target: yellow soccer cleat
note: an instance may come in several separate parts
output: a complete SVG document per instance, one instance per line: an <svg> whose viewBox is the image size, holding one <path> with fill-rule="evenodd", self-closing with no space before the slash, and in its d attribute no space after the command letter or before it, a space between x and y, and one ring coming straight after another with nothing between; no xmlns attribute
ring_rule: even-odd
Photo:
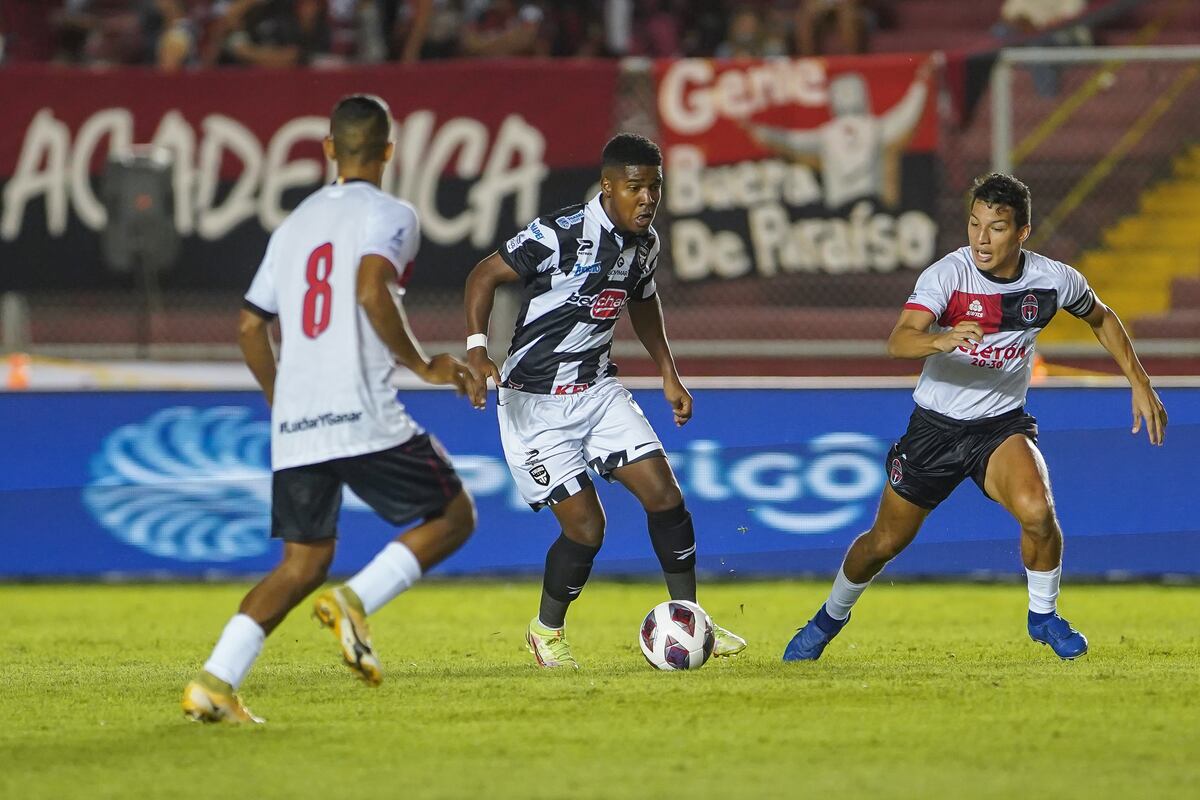
<svg viewBox="0 0 1200 800"><path fill-rule="evenodd" d="M199 677L187 684L184 691L181 704L185 716L194 722L240 724L245 723L260 724L266 721L253 714L229 685L203 672Z"/></svg>
<svg viewBox="0 0 1200 800"><path fill-rule="evenodd" d="M536 617L530 622L527 632L526 639L527 647L534 655L539 665L544 668L557 668L566 667L578 669L579 666L572 654L569 643L565 640L564 629L553 629L543 626Z"/></svg>
<svg viewBox="0 0 1200 800"><path fill-rule="evenodd" d="M341 648L345 663L369 686L378 686L383 680L381 664L372 647L369 627L360 603L350 590L343 586L322 592L314 602L314 617L325 627L331 629Z"/></svg>
<svg viewBox="0 0 1200 800"><path fill-rule="evenodd" d="M714 644L713 657L720 657L735 656L747 648L747 642L742 638L713 622Z"/></svg>

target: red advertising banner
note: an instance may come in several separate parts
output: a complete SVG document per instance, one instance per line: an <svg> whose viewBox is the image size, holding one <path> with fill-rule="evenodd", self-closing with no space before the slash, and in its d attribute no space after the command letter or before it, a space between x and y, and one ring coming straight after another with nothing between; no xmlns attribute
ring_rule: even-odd
<svg viewBox="0 0 1200 800"><path fill-rule="evenodd" d="M666 207L671 222L668 238L676 277L685 280L808 273L883 272L928 266L933 257L937 232L935 223L937 126L933 84L934 65L928 56L902 56L716 61L699 58L656 63L657 104L667 180Z"/></svg>
<svg viewBox="0 0 1200 800"><path fill-rule="evenodd" d="M414 203L421 215L424 239L416 280L453 286L481 255L543 210L580 201L597 178L600 152L610 133L618 66L612 62L519 62L429 64L336 70L214 70L170 76L142 69L99 71L19 66L5 69L0 95L6 118L0 146L0 241L5 263L1 288L104 287L97 240L108 219L98 184L108 156L148 142L171 152L175 227L186 243L176 270L164 277L169 287L244 288L254 270L268 234L307 193L332 176L318 145L328 131L328 114L341 95L358 92L376 93L389 103L395 119L395 158L385 177L385 188Z"/></svg>

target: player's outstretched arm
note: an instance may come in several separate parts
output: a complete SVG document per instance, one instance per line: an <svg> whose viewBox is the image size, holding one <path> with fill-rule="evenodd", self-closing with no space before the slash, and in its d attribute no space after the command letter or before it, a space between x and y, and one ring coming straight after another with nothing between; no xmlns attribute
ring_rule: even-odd
<svg viewBox="0 0 1200 800"><path fill-rule="evenodd" d="M628 304L631 323L640 341L658 368L663 380L664 393L673 410L676 426L682 426L692 418L692 397L680 379L666 335L660 300L656 293L643 300L634 300Z"/></svg>
<svg viewBox="0 0 1200 800"><path fill-rule="evenodd" d="M935 354L949 352L960 346L971 347L983 337L983 329L977 322L969 321L960 322L949 331L933 333L928 330L936 319L930 311L906 308L901 315L887 342L887 352L890 357L898 359L921 359Z"/></svg>
<svg viewBox="0 0 1200 800"><path fill-rule="evenodd" d="M516 281L520 277L495 251L476 265L468 276L464 292L465 310L468 336L487 334L496 289L499 285ZM468 361L476 372L482 376L485 382L489 376L498 387L501 382L500 371L488 355L487 346L476 346L469 349L467 353Z"/></svg>
<svg viewBox="0 0 1200 800"><path fill-rule="evenodd" d="M246 363L263 392L269 406L273 403L273 394L276 375L276 360L269 333L270 320L244 308L240 313L238 329L238 343Z"/></svg>
<svg viewBox="0 0 1200 800"><path fill-rule="evenodd" d="M1150 443L1160 445L1164 442L1167 416L1164 406L1151 384L1150 379L1137 356L1131 341L1121 321L1115 312L1098 299L1091 312L1083 319L1088 323L1097 339L1112 356L1132 387L1133 434L1138 434L1144 419Z"/></svg>
<svg viewBox="0 0 1200 800"><path fill-rule="evenodd" d="M427 358L412 333L402 309L394 300L392 292L396 279L395 266L381 255L368 255L361 258L356 285L357 300L364 310L375 332L390 350L399 363L413 371L421 379L430 384L454 386L458 393L469 395L473 405L481 407L485 384L469 367L448 354L438 354L431 359Z"/></svg>

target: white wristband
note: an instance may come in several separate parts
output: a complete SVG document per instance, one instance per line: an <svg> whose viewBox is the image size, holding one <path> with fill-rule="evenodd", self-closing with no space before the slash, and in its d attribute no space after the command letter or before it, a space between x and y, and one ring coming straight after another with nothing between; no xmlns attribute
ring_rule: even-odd
<svg viewBox="0 0 1200 800"><path fill-rule="evenodd" d="M482 347L486 349L488 342L486 334L479 333L469 335L466 340L466 346L468 351L477 347Z"/></svg>

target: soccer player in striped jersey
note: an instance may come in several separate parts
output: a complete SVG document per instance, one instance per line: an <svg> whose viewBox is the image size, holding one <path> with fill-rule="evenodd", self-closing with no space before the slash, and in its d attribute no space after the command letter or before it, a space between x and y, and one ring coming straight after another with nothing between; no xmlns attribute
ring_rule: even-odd
<svg viewBox="0 0 1200 800"><path fill-rule="evenodd" d="M524 500L535 509L550 507L563 531L547 553L540 610L527 629L527 644L542 667L578 667L564 634L566 610L585 586L605 533L605 515L588 474L588 466L606 480L619 482L634 494L646 511L650 537L672 599L696 602L696 542L693 523L660 441L629 392L615 379L616 367L610 359L613 328L626 307L635 331L662 374L664 394L680 427L692 417L692 397L680 380L666 336L654 277L661 243L652 223L662 193L662 157L658 146L644 137L626 133L615 136L602 151L601 192L588 202L537 218L474 268L467 281L468 361L478 373L491 377L498 387L498 417L507 462ZM486 334L496 288L503 283L519 283L523 301L508 357L501 370L487 357ZM717 625L714 655L733 655L745 648L745 641Z"/></svg>
<svg viewBox="0 0 1200 800"><path fill-rule="evenodd" d="M890 450L886 464L887 482L873 526L853 542L835 579L829 598L787 646L783 660L816 660L849 619L851 608L876 574L915 538L926 516L969 476L988 498L1000 503L1019 523L1021 552L1028 579L1028 635L1065 660L1085 655L1088 640L1057 613L1063 541L1044 460L1037 447L1037 421L1023 410L1034 358L1035 339L1060 308L1086 322L1132 386L1133 434L1145 423L1150 444L1162 445L1168 417L1118 316L1101 302L1077 269L1021 248L1030 233L1031 199L1027 186L1009 175L993 174L980 177L973 185L968 225L969 245L947 255L922 273L888 341L888 352L894 357L926 360L914 394L916 406L905 434Z"/></svg>
<svg viewBox="0 0 1200 800"><path fill-rule="evenodd" d="M401 528L417 521L346 583L317 595L313 615L333 632L348 666L369 685L378 685L383 675L365 618L417 581L424 573L458 549L474 530L474 506L439 443L409 416L389 381L398 362L430 384L451 385L482 408L487 383L446 353L427 358L409 330L399 301L421 239L415 209L379 189L383 168L392 155L390 111L380 98L355 94L341 100L334 109L324 153L337 164L338 180L305 199L274 233L245 300L238 333L241 349L271 408L272 536L284 540L282 562L246 595L197 678L186 686L182 706L189 719L207 722L259 722L235 693L261 650L266 637L300 601L324 582L335 552L337 518L345 484L389 523ZM268 331L277 316L284 346L277 364Z"/></svg>

